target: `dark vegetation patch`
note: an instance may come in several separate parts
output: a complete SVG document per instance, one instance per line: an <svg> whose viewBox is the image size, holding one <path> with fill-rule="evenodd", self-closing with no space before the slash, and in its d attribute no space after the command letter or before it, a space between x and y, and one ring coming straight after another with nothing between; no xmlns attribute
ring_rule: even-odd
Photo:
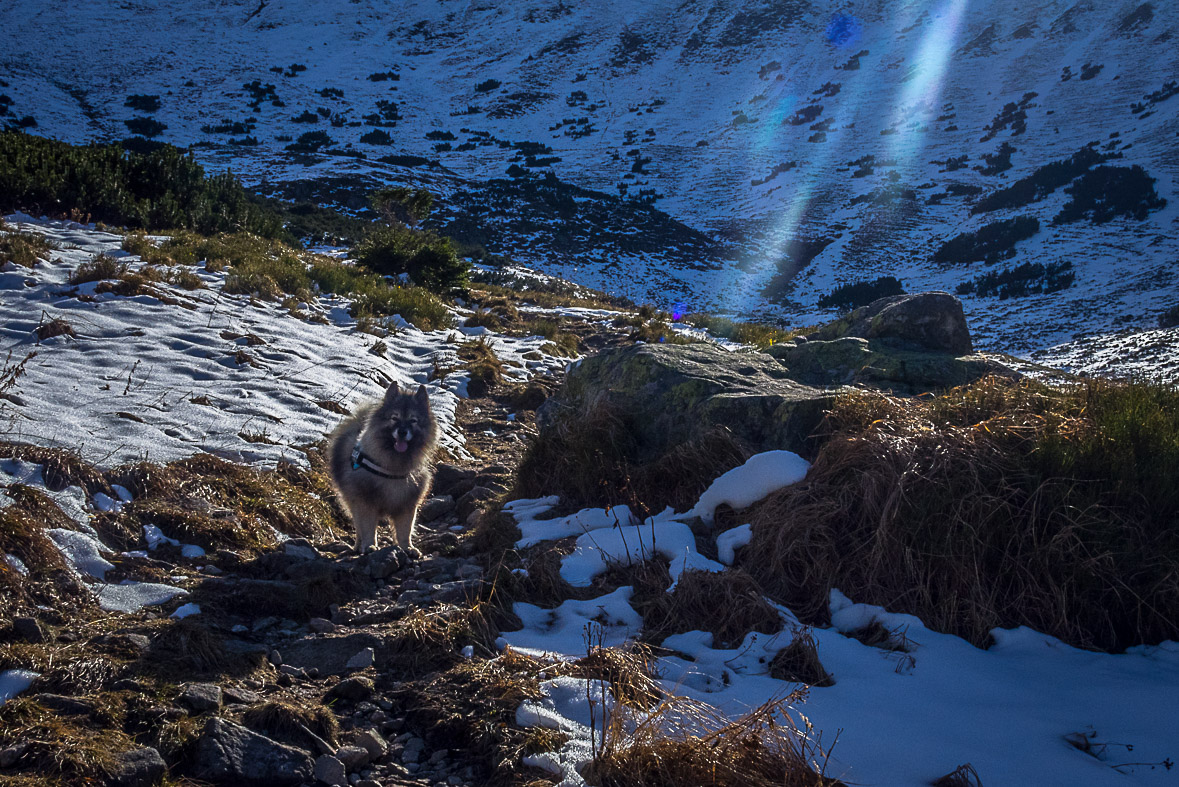
<svg viewBox="0 0 1179 787"><path fill-rule="evenodd" d="M136 228L161 229L189 228L208 233L240 229L271 237L284 235L278 216L264 208L230 173L208 177L192 157L169 145L145 154L129 153L114 145L74 146L17 132L0 132L0 210L22 210L37 215L74 211L83 219Z"/></svg>
<svg viewBox="0 0 1179 787"><path fill-rule="evenodd" d="M719 46L724 47L742 47L752 43L772 33L783 31L802 19L808 7L807 3L796 0L770 0L766 2L754 4L747 8L743 8L734 13L719 36Z"/></svg>
<svg viewBox="0 0 1179 787"><path fill-rule="evenodd" d="M960 295L972 294L982 297L997 297L1001 300L1035 294L1047 294L1070 288L1075 279L1072 262L1062 261L1053 263L1027 262L1014 267L982 274L957 286L956 293Z"/></svg>
<svg viewBox="0 0 1179 787"><path fill-rule="evenodd" d="M649 595L645 604L639 603L635 606L644 619L643 639L657 646L669 635L690 631L707 631L713 635L712 647L720 649L740 648L747 634L756 632L769 636L779 631L783 624L781 616L765 599L760 586L746 573L738 569L731 569L724 572L687 571L682 574L675 590L668 594L665 587Z"/></svg>
<svg viewBox="0 0 1179 787"><path fill-rule="evenodd" d="M1020 216L1013 218L989 223L973 233L963 233L943 243L933 255L933 262L945 265L983 261L990 263L1015 256L1015 245L1020 241L1034 236L1040 229L1039 220L1032 216Z"/></svg>
<svg viewBox="0 0 1179 787"><path fill-rule="evenodd" d="M489 181L451 195L435 219L444 233L469 246L497 249L506 254L534 256L542 251L559 255L659 254L671 265L689 267L696 270L717 269L733 258L732 252L707 235L680 222L653 205L575 186L549 173L542 177L525 177Z"/></svg>
<svg viewBox="0 0 1179 787"><path fill-rule="evenodd" d="M809 622L825 621L830 589L836 586L857 601L917 615L932 629L952 633L984 647L992 627L1025 625L1080 646L1115 650L1177 637L1179 624L1169 612L1179 603L1179 493L1169 469L1179 463L1179 393L1174 386L1091 380L1056 389L1036 382L989 378L932 399L903 400L868 393L840 397L827 419L830 432L804 482L776 493L746 512L755 536L744 554L757 556L745 566L770 594Z"/></svg>
<svg viewBox="0 0 1179 787"><path fill-rule="evenodd" d="M983 154L984 165L977 168L980 173L987 176L996 176L1012 168L1011 155L1017 151L1015 147L1004 141L995 152Z"/></svg>
<svg viewBox="0 0 1179 787"><path fill-rule="evenodd" d="M1163 84L1159 89L1143 96L1143 101L1132 104L1131 109L1132 113L1139 114L1146 112L1149 107L1162 102L1176 95L1179 95L1179 80L1173 80Z"/></svg>
<svg viewBox="0 0 1179 787"><path fill-rule="evenodd" d="M646 64L653 61L656 53L656 44L641 34L628 28L624 28L619 34L618 40L611 51L611 56L608 64L615 68L624 68L629 66Z"/></svg>
<svg viewBox="0 0 1179 787"><path fill-rule="evenodd" d="M971 210L972 214L1004 209L1016 209L1044 199L1058 189L1067 185L1092 167L1105 161L1107 157L1097 151L1091 145L1081 149L1067 159L1050 163L1039 167L1030 175L1020 179L1008 187L989 194L978 202Z"/></svg>
<svg viewBox="0 0 1179 787"><path fill-rule="evenodd" d="M124 124L131 133L150 139L155 137L162 133L167 127L165 124L152 118L144 117L136 117L124 121Z"/></svg>
<svg viewBox="0 0 1179 787"><path fill-rule="evenodd" d="M574 508L628 504L633 511L659 511L669 504L677 510L688 510L714 478L745 461L750 453L725 429L713 428L671 449L653 460L644 459L629 414L605 401L591 402L578 412L563 412L533 440L518 468L513 498L527 498L555 494Z"/></svg>
<svg viewBox="0 0 1179 787"><path fill-rule="evenodd" d="M868 304L880 298L903 294L905 290L901 281L892 276L883 276L871 281L861 281L838 286L818 299L817 304L820 308L836 308L848 311Z"/></svg>
<svg viewBox="0 0 1179 787"><path fill-rule="evenodd" d="M986 133L980 138L981 143L988 141L1005 129L1010 129L1012 137L1026 132L1027 109L1036 106L1030 102L1039 95L1033 91L1023 94L1019 102L1010 102L1005 105L991 122L984 129Z"/></svg>
<svg viewBox="0 0 1179 787"><path fill-rule="evenodd" d="M1054 225L1084 220L1088 220L1095 224L1103 224L1119 217L1126 217L1141 221L1145 220L1150 212L1162 209L1167 203L1155 190L1155 179L1150 177L1140 165L1129 167L1100 166L1087 172L1065 190L1072 197L1053 220Z"/></svg>
<svg viewBox="0 0 1179 787"><path fill-rule="evenodd" d="M822 113L823 109L821 105L809 105L798 110L789 118L785 122L797 126L814 122Z"/></svg>
<svg viewBox="0 0 1179 787"><path fill-rule="evenodd" d="M1158 324L1160 328L1170 328L1179 326L1179 303L1160 314L1158 318Z"/></svg>
<svg viewBox="0 0 1179 787"><path fill-rule="evenodd" d="M804 683L810 686L822 688L834 685L835 681L823 665L819 657L817 643L810 629L803 629L795 632L791 643L774 657L770 665L769 674L779 680Z"/></svg>
<svg viewBox="0 0 1179 787"><path fill-rule="evenodd" d="M124 106L140 112L148 113L152 113L160 109L161 103L158 95L132 94L124 101Z"/></svg>

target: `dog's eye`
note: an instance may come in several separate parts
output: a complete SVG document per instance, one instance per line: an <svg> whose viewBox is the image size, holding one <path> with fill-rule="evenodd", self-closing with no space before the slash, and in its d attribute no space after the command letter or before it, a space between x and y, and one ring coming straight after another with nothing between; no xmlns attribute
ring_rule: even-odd
<svg viewBox="0 0 1179 787"><path fill-rule="evenodd" d="M409 425L414 426L418 425L418 419L414 417L411 417L408 421Z"/></svg>

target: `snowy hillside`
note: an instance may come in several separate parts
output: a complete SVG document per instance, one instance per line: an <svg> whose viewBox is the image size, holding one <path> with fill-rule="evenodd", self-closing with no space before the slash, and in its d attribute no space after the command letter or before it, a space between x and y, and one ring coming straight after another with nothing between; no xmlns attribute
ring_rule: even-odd
<svg viewBox="0 0 1179 787"><path fill-rule="evenodd" d="M119 140L136 133L188 147L213 168L229 167L263 190L359 207L373 182L424 183L442 198L436 218L495 251L587 284L666 304L780 315L798 323L817 322L819 298L841 284L893 275L909 290L948 289L973 282L963 301L981 346L1027 353L1090 334L1150 326L1174 302L1179 212L1176 147L1179 10L1169 2L854 2L836 7L802 0L603 3L314 2L295 0L93 4L17 0L0 7L0 83L5 121L68 141ZM1159 198L1128 187L1129 199L1149 206L1107 218L1077 202L1080 220L1053 222L1073 199L1067 191L1101 166L1142 169ZM1024 238L967 262L938 264L932 259L945 241L1018 216L1039 222ZM1003 299L978 276L1005 272L1031 293ZM1053 182L1042 166L1072 158L1093 143L1091 160ZM1038 178L1031 198L983 201L1033 174ZM1097 191L1114 188L1095 176Z"/></svg>

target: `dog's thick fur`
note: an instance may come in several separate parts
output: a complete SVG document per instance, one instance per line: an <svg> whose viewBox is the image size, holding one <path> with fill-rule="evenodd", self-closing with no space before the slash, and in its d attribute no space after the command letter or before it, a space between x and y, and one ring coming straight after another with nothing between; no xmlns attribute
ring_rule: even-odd
<svg viewBox="0 0 1179 787"><path fill-rule="evenodd" d="M431 411L425 386L420 386L415 394L403 392L395 381L387 391L383 401L366 404L342 423L329 437L328 452L331 476L342 505L350 513L356 532L355 550L362 554L377 547L377 526L384 519L392 520L396 542L412 556L420 556L413 544L413 532L418 509L429 492L433 474L431 461L437 442L437 423ZM353 452L358 443L364 455L388 474L398 478L387 478L363 467L354 467Z"/></svg>

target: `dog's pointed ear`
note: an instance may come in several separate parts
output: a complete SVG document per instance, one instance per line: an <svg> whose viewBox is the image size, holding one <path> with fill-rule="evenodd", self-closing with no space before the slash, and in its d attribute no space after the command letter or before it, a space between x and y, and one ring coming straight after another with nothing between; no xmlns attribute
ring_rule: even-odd
<svg viewBox="0 0 1179 787"><path fill-rule="evenodd" d="M387 403L390 401L401 393L400 388L397 382L393 380L390 384L386 392L384 399Z"/></svg>
<svg viewBox="0 0 1179 787"><path fill-rule="evenodd" d="M423 403L428 403L428 392L426 386L423 384L419 386L414 398Z"/></svg>

